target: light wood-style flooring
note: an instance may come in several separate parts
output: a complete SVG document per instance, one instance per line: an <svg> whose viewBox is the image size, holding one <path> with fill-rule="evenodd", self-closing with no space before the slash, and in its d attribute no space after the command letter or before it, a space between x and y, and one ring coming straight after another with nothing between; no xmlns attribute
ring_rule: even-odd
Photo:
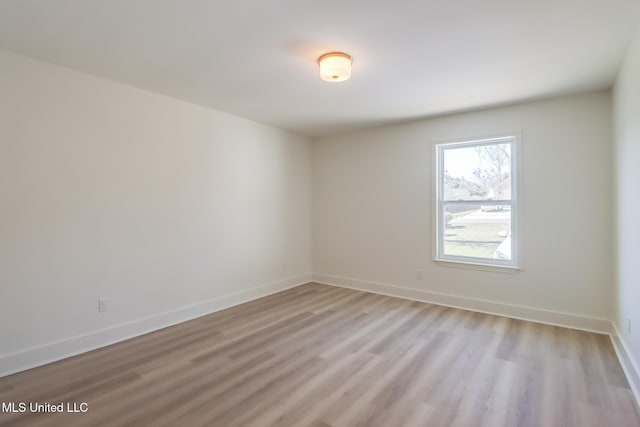
<svg viewBox="0 0 640 427"><path fill-rule="evenodd" d="M248 427L287 426L337 427L368 426L458 426L627 427L640 426L640 413L607 336L311 283L88 353L0 379L0 402L88 402L88 412L77 414L0 414L0 425L33 426L133 426L138 425Z"/></svg>

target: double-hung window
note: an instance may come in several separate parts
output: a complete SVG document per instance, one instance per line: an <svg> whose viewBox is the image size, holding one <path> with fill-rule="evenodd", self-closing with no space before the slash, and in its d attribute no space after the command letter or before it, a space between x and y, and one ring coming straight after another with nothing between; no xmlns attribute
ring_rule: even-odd
<svg viewBox="0 0 640 427"><path fill-rule="evenodd" d="M496 138L436 144L436 227L435 260L508 267L516 267L518 259L517 246L518 239L517 230L516 158L517 152L516 136L505 136Z"/></svg>

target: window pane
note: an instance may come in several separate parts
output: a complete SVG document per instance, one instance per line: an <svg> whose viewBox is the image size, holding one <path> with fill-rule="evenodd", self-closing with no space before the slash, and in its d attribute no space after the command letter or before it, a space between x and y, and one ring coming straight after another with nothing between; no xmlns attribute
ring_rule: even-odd
<svg viewBox="0 0 640 427"><path fill-rule="evenodd" d="M452 147L443 149L443 167L444 175L443 179L444 189L443 200L449 201L456 200L511 200L511 142L461 147Z"/></svg>
<svg viewBox="0 0 640 427"><path fill-rule="evenodd" d="M511 250L511 205L482 205L478 203L470 204L444 204L444 225L443 254L447 256L456 256L505 260L509 261L512 259Z"/></svg>

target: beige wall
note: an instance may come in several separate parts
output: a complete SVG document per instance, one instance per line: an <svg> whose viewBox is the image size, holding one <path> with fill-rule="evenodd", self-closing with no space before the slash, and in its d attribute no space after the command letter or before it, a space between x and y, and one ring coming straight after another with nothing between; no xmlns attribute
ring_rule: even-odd
<svg viewBox="0 0 640 427"><path fill-rule="evenodd" d="M129 336L309 279L311 271L310 239L311 155L310 139L230 115L5 52L0 54L0 374ZM110 311L99 315L97 301L100 296L108 298Z"/></svg>
<svg viewBox="0 0 640 427"><path fill-rule="evenodd" d="M399 293L445 303L547 321L567 323L586 328L607 329L611 313L612 272L611 121L611 98L609 90L581 95L565 97L430 119L321 138L313 143L313 274L320 280L384 292L395 292L389 285L402 288ZM520 179L522 270L512 274L450 267L432 261L432 233L433 143L444 140L479 137L514 131L522 134ZM557 313L604 319L600 321L563 316ZM423 269L423 280L417 278L416 269Z"/></svg>

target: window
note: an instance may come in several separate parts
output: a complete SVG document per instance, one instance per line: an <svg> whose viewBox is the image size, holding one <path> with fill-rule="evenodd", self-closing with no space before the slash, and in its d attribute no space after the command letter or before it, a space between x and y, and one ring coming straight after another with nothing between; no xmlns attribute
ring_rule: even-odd
<svg viewBox="0 0 640 427"><path fill-rule="evenodd" d="M517 220L516 187L516 136L506 136L497 138L441 144L436 144L436 206L436 260L509 267L517 267L517 231L515 224Z"/></svg>

